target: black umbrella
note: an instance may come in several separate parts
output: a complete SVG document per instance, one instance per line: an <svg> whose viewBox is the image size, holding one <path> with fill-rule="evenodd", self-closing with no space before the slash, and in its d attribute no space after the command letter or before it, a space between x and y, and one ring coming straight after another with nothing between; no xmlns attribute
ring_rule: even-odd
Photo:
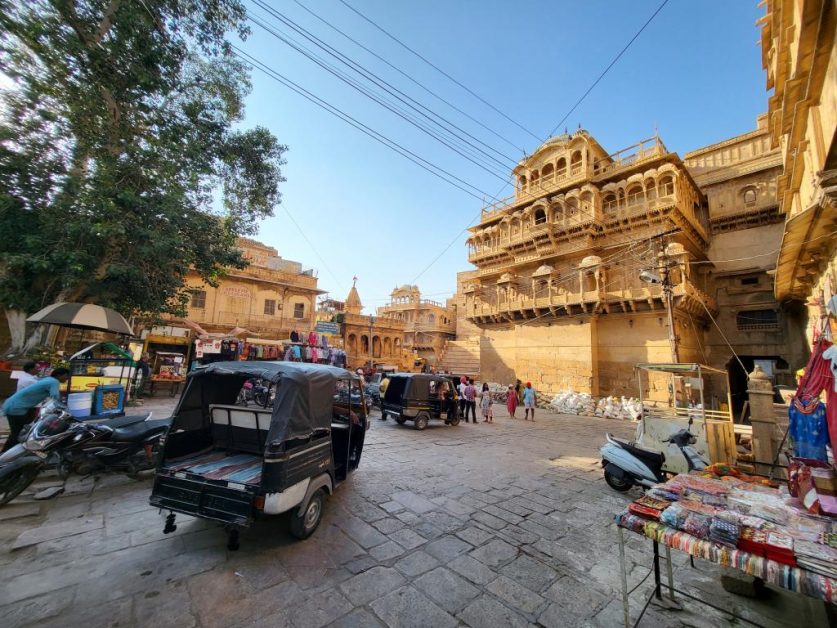
<svg viewBox="0 0 837 628"><path fill-rule="evenodd" d="M106 331L118 334L133 335L133 330L124 317L114 310L93 304L58 302L47 307L27 318L27 322L50 324L81 329L89 329Z"/></svg>

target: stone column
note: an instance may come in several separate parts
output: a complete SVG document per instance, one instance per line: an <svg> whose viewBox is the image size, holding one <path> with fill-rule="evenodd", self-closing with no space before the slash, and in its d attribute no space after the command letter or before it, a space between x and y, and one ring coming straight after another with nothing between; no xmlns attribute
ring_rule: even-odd
<svg viewBox="0 0 837 628"><path fill-rule="evenodd" d="M776 455L778 446L774 438L776 423L773 405L773 390L771 381L759 366L757 365L749 376L748 385L750 416L753 430L752 435L752 449L754 457L756 474L768 475L770 471L770 467Z"/></svg>

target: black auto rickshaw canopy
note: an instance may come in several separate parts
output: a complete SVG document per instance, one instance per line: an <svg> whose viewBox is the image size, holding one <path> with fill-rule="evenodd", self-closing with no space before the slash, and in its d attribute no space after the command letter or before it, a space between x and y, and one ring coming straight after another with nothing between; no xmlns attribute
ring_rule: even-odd
<svg viewBox="0 0 837 628"><path fill-rule="evenodd" d="M176 410L171 431L189 431L206 428L210 425L209 406L215 404L233 405L244 382L252 378L259 378L273 385L275 392L272 408L265 409L272 414L266 443L276 445L288 440L309 438L316 430L330 430L333 413L333 406L338 380L360 381L358 376L345 369L324 365L289 362L244 362L231 361L213 363L189 373L187 385Z"/></svg>

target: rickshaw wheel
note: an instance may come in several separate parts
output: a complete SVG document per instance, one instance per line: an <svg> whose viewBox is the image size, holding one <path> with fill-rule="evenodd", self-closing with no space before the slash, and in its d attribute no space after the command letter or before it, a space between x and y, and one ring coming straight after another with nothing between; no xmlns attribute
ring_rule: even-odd
<svg viewBox="0 0 837 628"><path fill-rule="evenodd" d="M424 430L427 426L429 422L429 417L428 413L424 412L420 412L414 420L414 425L417 430Z"/></svg>
<svg viewBox="0 0 837 628"><path fill-rule="evenodd" d="M322 517L326 492L324 489L318 489L311 497L302 515L295 511L291 514L290 530L293 536L301 540L309 537L318 527Z"/></svg>
<svg viewBox="0 0 837 628"><path fill-rule="evenodd" d="M406 418L402 416L398 415L395 419L398 424L403 424L406 422Z"/></svg>

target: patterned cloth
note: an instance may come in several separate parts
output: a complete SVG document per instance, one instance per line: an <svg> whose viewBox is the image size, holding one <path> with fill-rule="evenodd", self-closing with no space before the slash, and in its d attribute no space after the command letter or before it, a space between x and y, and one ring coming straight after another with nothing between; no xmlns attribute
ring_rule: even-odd
<svg viewBox="0 0 837 628"><path fill-rule="evenodd" d="M795 455L799 457L810 458L822 461L827 461L826 445L829 441L829 432L825 405L815 398L806 403L798 397L794 397L789 406L789 434L793 441Z"/></svg>

